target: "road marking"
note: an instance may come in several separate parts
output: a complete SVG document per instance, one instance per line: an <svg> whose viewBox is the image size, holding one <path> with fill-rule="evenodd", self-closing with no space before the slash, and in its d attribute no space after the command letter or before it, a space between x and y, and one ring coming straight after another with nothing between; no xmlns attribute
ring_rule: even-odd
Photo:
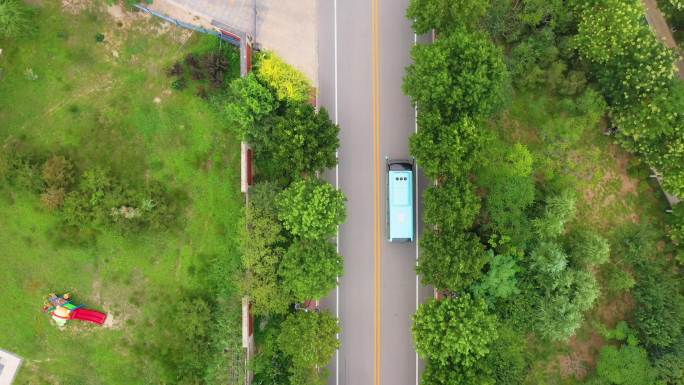
<svg viewBox="0 0 684 385"><path fill-rule="evenodd" d="M334 18L333 22L334 28L334 110L335 108L334 115L335 124L339 125L338 102L338 56L337 5L337 0L334 0L333 4L334 10L333 14ZM339 305L340 290L339 285L339 276L336 280L335 305L336 311L336 317L340 324ZM340 348L338 347L335 356L335 381L336 385L339 385L339 352ZM335 174L336 188L340 190L339 177L339 151L336 151L336 158L337 160ZM336 235L336 251L339 253L340 234L338 225ZM336 339L340 342L340 333L336 333Z"/></svg>
<svg viewBox="0 0 684 385"><path fill-rule="evenodd" d="M416 226L415 260L415 265L417 268L419 255L419 224L420 218L419 214L420 206L420 202L418 202L419 180L418 165L416 161L415 166L415 181L416 179L415 188L416 214L415 222ZM415 287L416 295L415 299L416 311L418 310L419 304L419 277L416 271L416 278ZM415 384L419 385L419 359L417 351L415 354L415 366L416 370L415 375ZM418 133L417 116L418 113L417 106L414 105L414 133ZM417 45L417 34L414 32L414 37L413 46Z"/></svg>
<svg viewBox="0 0 684 385"><path fill-rule="evenodd" d="M375 362L374 369L374 385L381 385L381 268L381 261L380 206L380 185L381 181L380 172L380 125L379 84L379 0L372 0L372 72L373 120L374 142L374 171L375 175L374 192L374 223L375 245L374 249L375 287L375 332L374 355Z"/></svg>

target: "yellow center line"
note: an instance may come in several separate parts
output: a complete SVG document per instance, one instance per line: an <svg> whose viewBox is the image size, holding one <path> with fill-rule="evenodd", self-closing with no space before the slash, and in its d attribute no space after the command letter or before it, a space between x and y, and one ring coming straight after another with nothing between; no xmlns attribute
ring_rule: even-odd
<svg viewBox="0 0 684 385"><path fill-rule="evenodd" d="M380 189L381 190L380 139L379 66L379 0L372 0L372 83L373 113L374 163L374 207L374 281L375 285L374 290L375 315L374 368L374 385L381 385L381 264L381 213L380 209L381 205Z"/></svg>

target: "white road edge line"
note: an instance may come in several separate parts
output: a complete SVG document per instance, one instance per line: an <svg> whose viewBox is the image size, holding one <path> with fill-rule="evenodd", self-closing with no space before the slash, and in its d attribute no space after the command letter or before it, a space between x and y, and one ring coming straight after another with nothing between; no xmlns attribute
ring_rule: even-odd
<svg viewBox="0 0 684 385"><path fill-rule="evenodd" d="M338 45L337 26L337 0L333 0L333 6L334 10L333 14L334 18L333 25L334 23L334 105L335 111L334 110L335 124L339 124L338 105L338 50L337 43ZM337 348L335 356L335 381L336 385L339 385L339 348ZM339 298L340 294L339 285L339 276L337 280L335 299L336 303L336 318L338 319L338 323L340 322L339 315ZM336 189L339 189L339 151L336 151L336 158L337 160L335 173ZM339 229L338 225L336 236L336 250L339 254L339 242L340 240ZM340 334L337 332L336 337L339 342L340 339Z"/></svg>
<svg viewBox="0 0 684 385"><path fill-rule="evenodd" d="M415 167L415 181L416 179L415 188L416 212L416 217L415 221L416 225L416 242L415 249L416 267L418 263L419 251L419 222L420 218L419 216L420 204L421 203L417 202L419 189L418 186L419 182L418 171L418 165L416 162ZM415 360L416 374L415 381L416 385L420 384L419 383L419 362L418 353L416 352L415 356ZM419 304L419 278L416 271L416 311L418 310ZM414 133L417 133L418 129L417 120L417 106L414 106ZM417 35L418 34L414 33L414 40L413 45L415 46L417 43Z"/></svg>

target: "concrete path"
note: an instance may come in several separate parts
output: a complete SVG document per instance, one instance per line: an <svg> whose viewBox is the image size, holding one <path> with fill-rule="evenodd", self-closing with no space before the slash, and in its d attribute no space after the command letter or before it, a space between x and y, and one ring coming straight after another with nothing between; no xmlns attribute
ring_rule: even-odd
<svg viewBox="0 0 684 385"><path fill-rule="evenodd" d="M287 62L304 73L316 88L318 83L317 29L318 1L314 0L155 0L148 8L179 20L212 29L212 22L216 21L230 27L231 29L246 33L253 37L257 46L275 52Z"/></svg>
<svg viewBox="0 0 684 385"><path fill-rule="evenodd" d="M322 301L322 306L338 314L342 327L340 351L331 364L330 384L360 385L371 384L404 385L417 384L419 365L412 342L411 319L418 302L431 296L431 291L418 285L415 270L418 243L396 244L387 242L385 231L385 155L394 158L409 158L408 139L415 130L415 111L401 89L405 68L410 62L410 51L414 43L414 35L404 15L408 0L381 1L349 0L323 0L319 10L319 103L328 109L340 128L339 167L327 175L330 181L338 184L348 197L348 219L340 228L338 247L345 260L345 273L336 292ZM422 201L421 192L426 183L421 177L418 184L417 204ZM420 211L418 223L423 223Z"/></svg>
<svg viewBox="0 0 684 385"><path fill-rule="evenodd" d="M13 354L3 350L0 350L0 385L11 385L15 377L18 372L22 362L21 358Z"/></svg>
<svg viewBox="0 0 684 385"><path fill-rule="evenodd" d="M672 34L672 32L666 20L661 12L658 8L655 0L642 0L646 9L646 17L649 24L654 32L664 43L667 47L675 49L676 51L680 53L680 57L676 64L680 78L684 80L684 59L681 55L681 51L678 46Z"/></svg>

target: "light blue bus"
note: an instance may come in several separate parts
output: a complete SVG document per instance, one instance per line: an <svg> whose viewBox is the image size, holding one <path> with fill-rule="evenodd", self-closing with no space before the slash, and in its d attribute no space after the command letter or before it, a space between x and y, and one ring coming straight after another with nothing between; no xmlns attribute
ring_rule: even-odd
<svg viewBox="0 0 684 385"><path fill-rule="evenodd" d="M414 238L414 182L413 163L408 160L395 160L387 159L387 226L388 240L391 242L413 242Z"/></svg>

